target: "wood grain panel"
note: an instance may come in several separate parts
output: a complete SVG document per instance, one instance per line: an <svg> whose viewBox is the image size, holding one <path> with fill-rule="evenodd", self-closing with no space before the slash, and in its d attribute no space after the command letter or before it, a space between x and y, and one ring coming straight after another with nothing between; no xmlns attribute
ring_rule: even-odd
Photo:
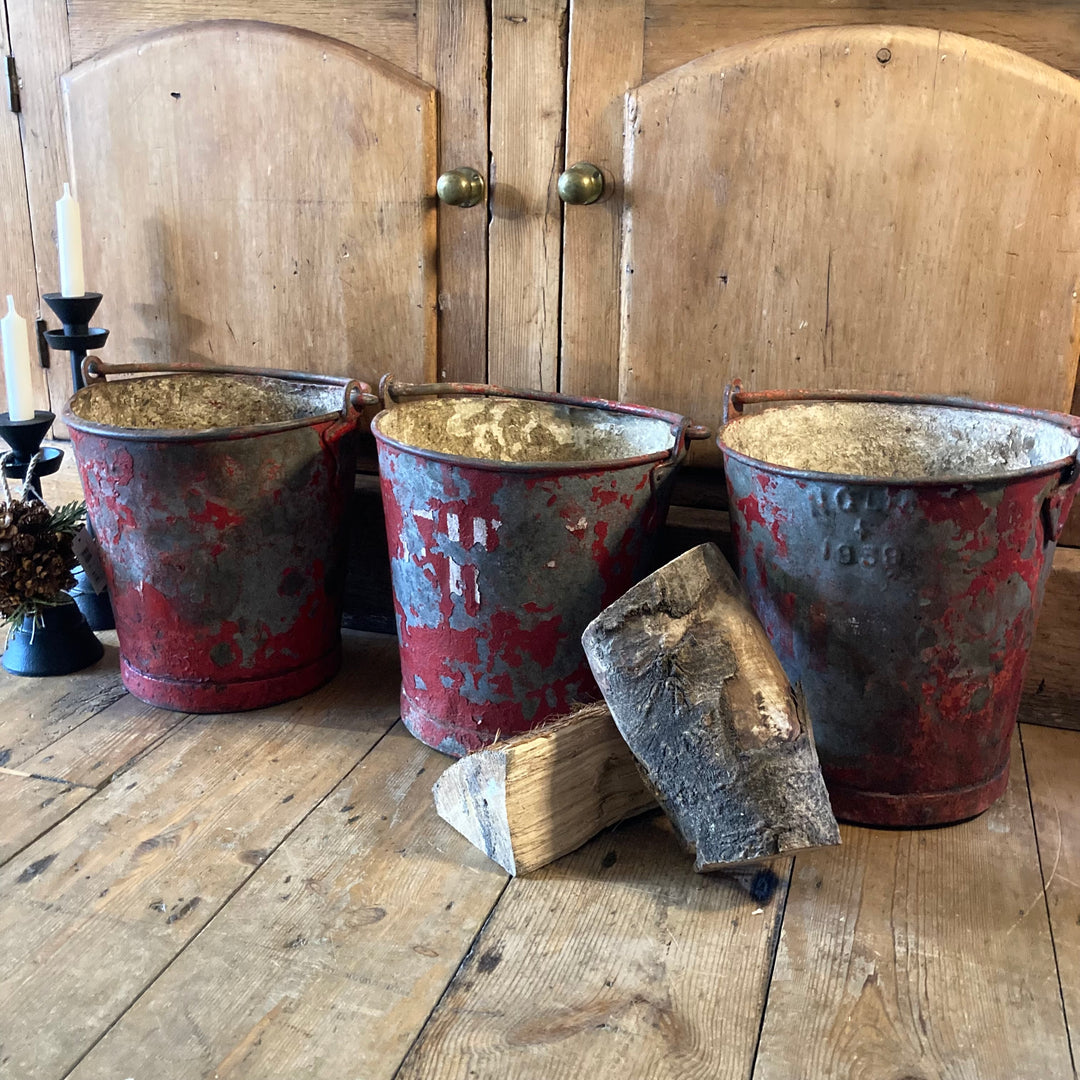
<svg viewBox="0 0 1080 1080"><path fill-rule="evenodd" d="M1020 717L1030 722L1080 729L1080 559L1080 550L1059 547L1055 553L1053 567L1047 581L1043 605L1025 679Z"/></svg>
<svg viewBox="0 0 1080 1080"><path fill-rule="evenodd" d="M10 111L6 86L0 92L0 229L3 239L0 249L0 315L7 312L6 295L13 295L17 312L28 321L35 406L38 410L49 410L51 401L45 371L39 364L35 324L39 311L34 246L20 126L20 114ZM39 112L39 86L34 80L36 69L31 59L24 67L21 52L17 62L18 77L24 82L28 108L31 116ZM0 55L14 54L15 46L9 38L8 23L5 18L0 28ZM5 378L0 364L0 412L7 409ZM55 261L55 248L42 252L42 259Z"/></svg>
<svg viewBox="0 0 1080 1080"><path fill-rule="evenodd" d="M17 768L42 753L47 747L124 696L125 692L121 681L115 631L100 634L106 653L96 664L68 676L44 679L15 676L0 669L0 767Z"/></svg>
<svg viewBox="0 0 1080 1080"><path fill-rule="evenodd" d="M137 34L196 21L253 18L314 31L364 49L413 74L417 74L417 5L415 0L336 0L332 3L312 3L301 0L217 0L68 0L71 52L72 62L78 63Z"/></svg>
<svg viewBox="0 0 1080 1080"><path fill-rule="evenodd" d="M392 367L407 379L433 375L435 354L435 112L431 88L350 46L311 34L260 23L206 23L137 39L74 69L65 79L73 174L84 217L87 275L109 299L109 325L125 359L149 362L187 361L295 368L372 379Z"/></svg>
<svg viewBox="0 0 1080 1080"><path fill-rule="evenodd" d="M54 292L59 290L59 269L56 245L55 201L62 195L63 182L69 179L59 75L70 67L66 0L6 0L11 50L16 55L19 74L23 87L21 121L26 184L34 241L34 253L39 293ZM60 404L71 394L70 377L63 374L65 365L57 364L49 372L49 384L53 401Z"/></svg>
<svg viewBox="0 0 1080 1080"><path fill-rule="evenodd" d="M238 888L381 737L396 718L398 674L393 640L348 636L345 672L306 700L252 713L198 718L184 725L95 798L91 799L0 870L0 945L7 960L0 974L0 1015L4 1016L4 1069L23 1080L64 1075L207 923Z"/></svg>
<svg viewBox="0 0 1080 1080"><path fill-rule="evenodd" d="M1080 512L1070 514L1059 540L1059 545L1073 547L1080 547ZM1080 377L1074 388L1074 394L1070 410L1073 415L1080 415Z"/></svg>
<svg viewBox="0 0 1080 1080"><path fill-rule="evenodd" d="M579 851L529 876L513 879L465 964L399 1074L400 1080L576 1080L585 1074L598 1080L644 1077L661 1080L746 1078L750 1073L785 886L764 909L721 875L696 875L664 817L658 813L621 826L596 838ZM790 859L775 864L785 884Z"/></svg>
<svg viewBox="0 0 1080 1080"><path fill-rule="evenodd" d="M598 204L565 208L564 216L562 335L560 391L573 395L615 398L618 393L618 329L617 300L621 278L621 243L623 123L625 92L641 80L645 0L614 0L602 3L583 1L571 6L569 38L566 165L585 160L602 170L608 190Z"/></svg>
<svg viewBox="0 0 1080 1080"><path fill-rule="evenodd" d="M567 0L493 0L490 144L490 183L488 359L488 380L499 385L555 390L558 376L560 261L562 210L556 187L562 163Z"/></svg>
<svg viewBox="0 0 1080 1080"><path fill-rule="evenodd" d="M418 60L420 77L438 89L439 172L468 165L485 175L488 161L488 68L490 27L485 0L419 0ZM466 209L440 205L438 216L438 379L480 383L486 379L487 325L487 202Z"/></svg>
<svg viewBox="0 0 1080 1080"><path fill-rule="evenodd" d="M7 862L93 795L95 789L64 783L38 779L0 769L0 818L3 822L0 832L0 865Z"/></svg>
<svg viewBox="0 0 1080 1080"><path fill-rule="evenodd" d="M1010 785L1004 797L982 816L963 824L932 831L843 828L843 847L797 856L771 985L754 1080L787 1080L802 1075L821 1080L878 1080L881 1076L1015 1080L1019 1077L1066 1079L1073 1076L1018 737L1014 742Z"/></svg>
<svg viewBox="0 0 1080 1080"><path fill-rule="evenodd" d="M1070 404L1076 369L1077 284L1080 280L1080 196L1071 178L1080 167L1080 83L1042 64L974 39L900 27L805 31L715 53L644 85L628 97L620 394L713 421L728 377L740 374L751 388L842 386L952 393L1053 408Z"/></svg>
<svg viewBox="0 0 1080 1080"><path fill-rule="evenodd" d="M17 767L0 769L0 865L56 824L187 718L185 714L158 710L127 695Z"/></svg>
<svg viewBox="0 0 1080 1080"><path fill-rule="evenodd" d="M646 0L644 78L649 78L701 56L706 52L756 38L805 27L871 23L918 26L951 31L981 38L1019 51L1074 75L1080 75L1080 11L1071 0L917 0L899 4L892 0L872 0L808 3L804 0L771 0L767 3L754 3L747 0Z"/></svg>
<svg viewBox="0 0 1080 1080"><path fill-rule="evenodd" d="M147 1070L160 1080L198 1076L302 1076L316 1080L348 1077L390 1080L505 885L507 875L440 822L432 807L431 784L448 760L420 743L398 725L255 873L222 913L72 1073L73 1080L114 1079L117 1060L137 1076ZM191 1003L181 1011L172 1006L180 999ZM363 1036L377 1028L378 1038Z"/></svg>
<svg viewBox="0 0 1080 1080"><path fill-rule="evenodd" d="M1080 883L1080 791L1075 780L1080 773L1080 734L1022 725L1021 735L1044 884L1065 1012L1074 1048L1080 1041Z"/></svg>

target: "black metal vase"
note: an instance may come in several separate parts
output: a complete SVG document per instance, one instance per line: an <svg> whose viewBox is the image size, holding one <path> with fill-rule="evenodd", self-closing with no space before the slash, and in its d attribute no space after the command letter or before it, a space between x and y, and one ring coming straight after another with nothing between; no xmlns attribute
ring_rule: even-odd
<svg viewBox="0 0 1080 1080"><path fill-rule="evenodd" d="M26 617L21 625L13 630L8 637L2 661L3 668L11 674L23 676L54 676L74 673L98 661L104 654L104 647L89 627L81 611L70 597L64 603L44 609L37 619Z"/></svg>

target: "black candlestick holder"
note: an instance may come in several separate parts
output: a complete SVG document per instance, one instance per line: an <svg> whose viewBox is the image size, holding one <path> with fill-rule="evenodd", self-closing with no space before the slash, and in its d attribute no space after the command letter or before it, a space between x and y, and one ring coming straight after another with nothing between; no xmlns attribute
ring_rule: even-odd
<svg viewBox="0 0 1080 1080"><path fill-rule="evenodd" d="M28 616L8 636L2 659L3 668L12 674L31 676L63 675L78 671L102 658L103 647L92 631L74 596L61 594L65 602L44 609L36 616ZM8 413L0 413L0 435L14 453L3 462L5 477L24 479L47 431L55 418L52 412L36 411L33 419L13 421ZM39 477L58 471L63 455L62 449L49 447L43 451L30 477L30 488L41 496Z"/></svg>
<svg viewBox="0 0 1080 1080"><path fill-rule="evenodd" d="M33 419L12 421L8 412L0 413L0 435L14 453L4 463L4 473L8 478L24 479L31 461L39 449L45 435L55 418L52 412L36 410ZM41 497L40 476L54 474L60 467L64 451L50 446L43 451L31 477L30 486Z"/></svg>
<svg viewBox="0 0 1080 1080"><path fill-rule="evenodd" d="M60 320L64 329L45 331L44 338L53 351L69 351L73 394L85 387L82 366L88 352L103 347L108 337L109 330L88 325L102 299L102 293L88 292L81 296L64 296L58 293L43 294L43 298ZM76 585L72 592L73 598L93 630L115 629L115 617L107 591L97 595L80 566L75 572ZM93 534L89 522L87 528Z"/></svg>
<svg viewBox="0 0 1080 1080"><path fill-rule="evenodd" d="M85 387L82 371L82 362L89 351L103 348L110 331L104 328L90 327L89 323L102 299L102 293L90 292L82 296L70 297L56 293L42 295L44 300L58 317L63 325L62 331L46 331L44 336L51 350L70 352L73 393Z"/></svg>

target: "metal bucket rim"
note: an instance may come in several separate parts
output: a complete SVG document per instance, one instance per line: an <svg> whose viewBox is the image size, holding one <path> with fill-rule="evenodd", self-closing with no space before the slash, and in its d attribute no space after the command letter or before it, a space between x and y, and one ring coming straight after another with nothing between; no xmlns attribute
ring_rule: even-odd
<svg viewBox="0 0 1080 1080"><path fill-rule="evenodd" d="M1023 468L980 474L950 474L932 477L899 478L867 474L853 474L798 469L751 456L732 448L724 439L724 433L735 424L749 420L760 414L739 414L722 425L716 437L716 443L725 458L730 457L746 465L794 479L837 484L888 487L936 488L996 486L1024 479L1053 475L1075 466L1080 459L1080 445L1070 456L1046 463ZM822 391L816 398L776 397L777 401L791 401L796 406L824 403L853 404L875 403L964 409L968 411L1010 415L1046 423L1064 429L1080 439L1077 430L1080 419L1065 413L934 395L919 395L879 393L853 396L858 392Z"/></svg>
<svg viewBox="0 0 1080 1080"><path fill-rule="evenodd" d="M89 384L69 397L62 408L60 419L67 427L84 434L113 439L146 442L198 442L233 441L348 420L348 412L345 408L307 417L234 427L202 428L152 428L124 427L88 420L73 412L71 405L77 395L105 382L101 380ZM146 372L145 377L196 375L210 375L224 377L251 377L314 386L340 385L343 392L353 380L316 376L308 378L305 373L274 369L216 370L200 369Z"/></svg>
<svg viewBox="0 0 1080 1080"><path fill-rule="evenodd" d="M951 474L938 477L899 478L870 475L799 470L746 455L729 447L718 438L717 442L725 457L730 457L748 466L794 479L851 486L857 485L881 487L950 488L959 486L976 487L993 487L1019 480L1059 473L1075 465L1078 461L1076 454L1044 465L1032 466L1025 469L978 475Z"/></svg>
<svg viewBox="0 0 1080 1080"><path fill-rule="evenodd" d="M420 447L385 434L381 429L380 420L395 410L383 409L371 421L371 430L377 442L421 458L460 467L528 475L569 475L632 468L651 463L673 460L678 456L690 419L680 414L635 404L616 402L607 399L581 398L547 392L541 396L516 398L629 415L667 422L671 428L672 444L668 449L636 456L582 461L512 462L449 453ZM471 400L471 394L441 394L439 400ZM490 398L515 398L512 393L486 395ZM408 407L408 403L401 403L394 408Z"/></svg>

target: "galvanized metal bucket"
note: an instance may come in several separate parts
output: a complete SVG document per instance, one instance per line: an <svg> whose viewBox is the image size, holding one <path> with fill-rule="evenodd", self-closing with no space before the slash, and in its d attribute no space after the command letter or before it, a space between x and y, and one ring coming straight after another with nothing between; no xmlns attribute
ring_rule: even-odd
<svg viewBox="0 0 1080 1080"><path fill-rule="evenodd" d="M728 388L719 446L723 451L732 525L742 578L786 672L806 693L820 761L837 817L873 825L912 826L958 821L981 812L1004 791L1027 658L1055 546L1079 483L1080 418L961 399L884 393L771 391L745 394L737 382ZM746 405L784 405L738 416Z"/></svg>
<svg viewBox="0 0 1080 1080"><path fill-rule="evenodd" d="M385 400L402 403L379 414L372 424L378 447L402 666L401 716L411 731L426 743L455 756L531 727L599 694L579 640L589 621L648 571L656 532L663 523L675 471L685 456L687 439L708 434L677 414L599 400L470 384L399 385L384 379Z"/></svg>
<svg viewBox="0 0 1080 1080"><path fill-rule="evenodd" d="M366 387L355 381L287 371L223 367L106 365L92 358L85 365L88 385L68 401L61 418L69 428L91 523L101 549L115 613L124 686L150 704L183 711L216 712L256 708L300 696L326 681L339 668L341 600L345 566L344 522L355 471L354 433ZM134 373L148 377L106 383L104 375Z"/></svg>

